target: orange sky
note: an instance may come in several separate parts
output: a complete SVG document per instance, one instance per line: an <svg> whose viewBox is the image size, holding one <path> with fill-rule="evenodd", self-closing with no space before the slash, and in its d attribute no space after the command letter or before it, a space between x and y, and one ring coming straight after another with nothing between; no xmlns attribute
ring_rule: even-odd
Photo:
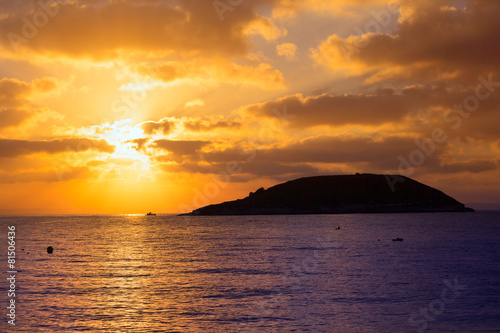
<svg viewBox="0 0 500 333"><path fill-rule="evenodd" d="M22 1L0 0L0 214L112 213L177 212L244 196L257 188L304 176L361 172L403 174L437 188L463 202L500 203L500 112L500 4L495 0L446 1L442 0L399 1L369 0L268 0L214 1L100 0Z"/></svg>

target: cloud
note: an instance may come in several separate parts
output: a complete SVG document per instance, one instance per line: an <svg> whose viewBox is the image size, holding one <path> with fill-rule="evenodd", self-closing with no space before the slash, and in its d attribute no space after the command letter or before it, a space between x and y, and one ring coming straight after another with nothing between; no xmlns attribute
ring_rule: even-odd
<svg viewBox="0 0 500 333"><path fill-rule="evenodd" d="M31 82L27 82L14 78L2 78L0 81L0 105L9 106L17 106L21 104L25 104L27 98L36 94L46 93L55 90L57 87L57 83L55 79L51 78L47 78L35 79Z"/></svg>
<svg viewBox="0 0 500 333"><path fill-rule="evenodd" d="M57 83L55 79L51 78L46 78L36 79L30 82L23 81L13 78L2 78L0 81L0 130L9 127L18 127L37 114L48 114L51 112L46 109L37 109L31 100L38 95L54 91L58 88Z"/></svg>
<svg viewBox="0 0 500 333"><path fill-rule="evenodd" d="M183 155L185 159L171 158L160 158L159 161L168 162L176 162L163 165L162 169L168 172L180 172L212 174L218 174L227 173L228 168L232 170L231 174L250 174L262 177L270 176L274 178L287 175L302 176L334 171L343 173L356 172L400 172L400 169L406 172L408 168L415 168L415 175L430 174L446 174L467 172L480 173L498 169L498 159L483 159L464 161L457 161L449 160L449 155L452 151L452 145L448 142L435 145L431 154L426 154L424 163L418 165L408 162L412 153L419 149L425 142L426 137L392 136L386 136L380 135L373 137L349 135L331 136L324 135L305 139L285 145L256 149L245 149L234 146L219 150L201 151L201 147L206 143L189 144L190 147L177 146L177 155Z"/></svg>
<svg viewBox="0 0 500 333"><path fill-rule="evenodd" d="M0 104L6 106L17 105L24 101L27 96L31 93L32 89L29 83L12 78L2 78L0 81Z"/></svg>
<svg viewBox="0 0 500 333"><path fill-rule="evenodd" d="M154 141L151 147L160 149L168 151L176 155L182 156L191 155L198 151L210 143L209 141L205 141L193 140L192 141L186 140L168 140L162 139Z"/></svg>
<svg viewBox="0 0 500 333"><path fill-rule="evenodd" d="M437 172L444 173L457 173L466 172L475 173L479 173L496 170L499 168L499 164L498 160L494 159L477 159L475 160L460 161L446 162L441 164Z"/></svg>
<svg viewBox="0 0 500 333"><path fill-rule="evenodd" d="M254 161L250 162L242 162L234 165L234 170L232 170L230 174L227 173L228 164L223 162L206 164L202 163L185 162L179 164L163 165L162 169L167 172L179 172L223 175L230 175L232 181L236 175L248 175L273 178L292 177L306 174L311 175L320 173L319 172L318 168L307 164L295 164L291 165L278 162L260 161ZM249 177L246 181L251 179Z"/></svg>
<svg viewBox="0 0 500 333"><path fill-rule="evenodd" d="M257 117L261 116L271 118L277 117L273 110L286 110L288 114L296 116L288 120L291 127L302 128L320 125L342 126L347 124L378 125L389 123L400 122L411 112L431 105L431 101L422 97L429 97L430 90L423 88L408 88L400 92L390 89L379 90L371 94L358 94L332 95L326 94L310 97L304 97L301 93L280 98L274 101L250 105L244 108L245 113Z"/></svg>
<svg viewBox="0 0 500 333"><path fill-rule="evenodd" d="M353 15L353 11L360 6L374 6L384 4L392 4L394 1L382 0L334 0L336 1L328 0L311 0L307 1L295 0L280 0L273 9L273 17L291 17L295 16L299 13L306 12L311 12L328 16L342 14L348 14Z"/></svg>
<svg viewBox="0 0 500 333"><path fill-rule="evenodd" d="M183 120L183 124L185 128L191 131L198 132L206 132L221 128L228 129L234 129L239 128L243 125L239 122L235 121L224 120L210 119L197 119L193 120Z"/></svg>
<svg viewBox="0 0 500 333"><path fill-rule="evenodd" d="M244 162L253 155L256 160L261 162L300 163L368 163L379 169L385 167L397 167L399 163L398 156L405 152L409 153L415 149L415 138L395 136L391 137L380 137L376 138L350 135L345 135L341 136L323 136L305 139L299 142L289 144L285 146L265 149L260 149L253 151L242 151L236 148L231 148L220 151L204 152L201 157L203 161L212 162L225 162L233 160Z"/></svg>
<svg viewBox="0 0 500 333"><path fill-rule="evenodd" d="M442 83L430 85L409 85L397 90L392 88L383 88L364 93L339 95L327 94L305 97L301 93L279 98L273 101L248 105L242 108L243 114L260 119L265 118L273 120L277 117L277 110L286 110L286 114L294 116L285 119L289 128L302 129L317 126L325 126L338 127L348 125L354 125L365 126L366 130L376 131L383 130L377 127L392 124L392 129L386 126L385 131L393 132L398 131L423 135L429 135L434 128L444 128L449 137L472 138L484 140L497 140L500 136L496 125L500 119L499 107L500 96L497 92L500 84L500 74L498 78L491 76L486 76L464 87L455 87ZM472 101L476 101L476 90L481 94L489 93L488 88L494 91L485 99L478 101L477 110L471 109ZM494 86L484 87L483 82L494 82Z"/></svg>
<svg viewBox="0 0 500 333"><path fill-rule="evenodd" d="M220 21L211 1L188 0L184 1L114 1L110 2L85 0L61 2L53 10L58 13L48 18L46 25L39 28L32 38L23 35L23 16L30 14L30 9L23 6L11 6L11 10L4 16L0 17L0 30L14 33L29 40L20 46L41 54L57 53L73 57L90 57L100 59L111 59L121 53L140 50L149 53L167 54L173 52L198 52L208 55L220 55L233 56L245 54L249 48L247 28L258 26L251 31L264 35L267 39L274 37L274 26L256 12L256 7L271 1L254 1L243 4ZM12 49L7 34L3 34L0 42L5 49ZM42 12L39 7L36 11Z"/></svg>
<svg viewBox="0 0 500 333"><path fill-rule="evenodd" d="M76 168L64 169L55 169L43 171L28 171L13 173L0 173L0 183L9 184L18 183L41 182L57 182L62 180L67 181L77 179L84 179L89 178L95 176L95 173L90 171L87 167L77 167ZM61 179L60 175L63 175L63 179Z"/></svg>
<svg viewBox="0 0 500 333"><path fill-rule="evenodd" d="M138 139L134 139L126 142L134 144L133 145L132 148L139 151L145 151L146 145L150 140L149 138L140 138Z"/></svg>
<svg viewBox="0 0 500 333"><path fill-rule="evenodd" d="M20 125L32 116L30 112L25 110L3 109L4 110L0 110L0 131L2 128L19 126Z"/></svg>
<svg viewBox="0 0 500 333"><path fill-rule="evenodd" d="M169 118L164 118L157 122L154 121L150 121L144 122L138 125L144 132L145 134L150 135L151 135L157 132L160 132L164 134L168 134L172 131L176 124L177 123L173 120Z"/></svg>
<svg viewBox="0 0 500 333"><path fill-rule="evenodd" d="M167 83L179 80L258 85L266 89L283 89L285 85L281 72L273 68L269 63L251 64L245 60L251 48L251 35L261 35L268 40L273 40L286 34L286 30L275 25L274 21L259 14L257 9L263 5L271 4L276 0L258 0L241 4L221 22L211 1L186 0L181 2L156 0L142 1L123 0L109 2L101 1L81 0L61 2L53 9L58 13L49 19L43 27L26 28L24 17L32 17L35 12L44 13L41 9L25 6L11 6L11 10L0 18L0 30L14 34L24 42L10 42L8 33L0 35L0 48L12 57L28 59L35 62L52 58L56 56L105 63L117 60L146 77L153 77ZM22 31L32 31L32 36L27 38ZM148 58L148 64L138 64L138 59L144 60Z"/></svg>
<svg viewBox="0 0 500 333"><path fill-rule="evenodd" d="M193 107L204 106L205 104L205 103L202 99L198 98L187 102L184 104L184 108L189 108Z"/></svg>
<svg viewBox="0 0 500 333"><path fill-rule="evenodd" d="M283 37L287 35L287 30L283 28L279 28L270 18L259 17L250 24L247 28L245 32L250 35L254 34L261 35L267 40L271 40L273 41L280 37Z"/></svg>
<svg viewBox="0 0 500 333"><path fill-rule="evenodd" d="M295 44L291 43L283 43L276 46L277 55L286 57L289 61L292 61L297 60L296 55L297 50L297 46Z"/></svg>
<svg viewBox="0 0 500 333"><path fill-rule="evenodd" d="M114 146L110 145L104 140L95 140L80 138L71 138L69 139L62 139L47 141L12 140L8 139L0 139L0 157L14 157L38 153L56 154L58 153L69 152L78 153L90 150L94 150L99 152L110 153L114 153Z"/></svg>
<svg viewBox="0 0 500 333"><path fill-rule="evenodd" d="M180 61L162 61L158 63L147 63L134 65L130 68L143 77L152 78L161 82L169 83L181 80L186 80L191 82L228 84L239 85L250 85L257 86L263 89L283 89L285 86L285 80L281 72L268 63L249 64L252 61L247 61L247 64L237 64L223 58L196 58L192 57L188 59Z"/></svg>
<svg viewBox="0 0 500 333"><path fill-rule="evenodd" d="M406 1L402 4L401 10L403 14L396 35L380 33L371 33L343 38L336 34L332 35L313 51L313 58L319 63L337 70L345 70L355 73L368 73L372 71L386 79L394 77L417 80L447 80L459 78L474 78L480 73L498 72L500 61L496 55L500 53L500 45L497 32L500 28L500 7L497 2L485 0L469 1L464 8L450 7L452 1L425 1L416 2Z"/></svg>

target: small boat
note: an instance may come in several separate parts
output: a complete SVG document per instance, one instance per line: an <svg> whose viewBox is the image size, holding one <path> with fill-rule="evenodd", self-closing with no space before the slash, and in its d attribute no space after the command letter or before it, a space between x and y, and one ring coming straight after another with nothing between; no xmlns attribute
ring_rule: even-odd
<svg viewBox="0 0 500 333"><path fill-rule="evenodd" d="M156 216L156 214L151 212L149 212L145 215L148 216Z"/></svg>
<svg viewBox="0 0 500 333"><path fill-rule="evenodd" d="M403 238L394 238L396 239L392 239L392 241L403 241Z"/></svg>

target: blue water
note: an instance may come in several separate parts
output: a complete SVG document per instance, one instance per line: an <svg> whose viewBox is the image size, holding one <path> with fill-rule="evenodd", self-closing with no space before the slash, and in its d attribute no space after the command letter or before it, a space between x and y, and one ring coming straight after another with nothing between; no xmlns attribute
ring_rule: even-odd
<svg viewBox="0 0 500 333"><path fill-rule="evenodd" d="M500 212L468 213L320 215L315 216L184 217L170 216L68 216L0 217L1 239L0 303L1 332L60 332L79 331L104 332L500 332ZM7 228L10 224L16 226L16 327L7 323L8 290L7 277ZM50 245L54 248L54 254L48 254L46 248ZM404 238L403 242L392 242L397 237Z"/></svg>

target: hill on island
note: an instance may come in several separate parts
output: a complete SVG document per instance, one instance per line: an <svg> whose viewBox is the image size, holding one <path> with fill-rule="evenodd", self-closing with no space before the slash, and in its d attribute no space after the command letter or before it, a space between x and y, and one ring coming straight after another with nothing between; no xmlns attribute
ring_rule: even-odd
<svg viewBox="0 0 500 333"><path fill-rule="evenodd" d="M288 214L335 214L358 213L391 213L414 212L468 212L473 210L440 191L407 177L390 175L357 174L355 175L340 175L307 177L289 181L266 189L262 188L250 193L247 198L201 207L185 215L265 215ZM398 182L391 187L388 181L395 177L400 177Z"/></svg>

